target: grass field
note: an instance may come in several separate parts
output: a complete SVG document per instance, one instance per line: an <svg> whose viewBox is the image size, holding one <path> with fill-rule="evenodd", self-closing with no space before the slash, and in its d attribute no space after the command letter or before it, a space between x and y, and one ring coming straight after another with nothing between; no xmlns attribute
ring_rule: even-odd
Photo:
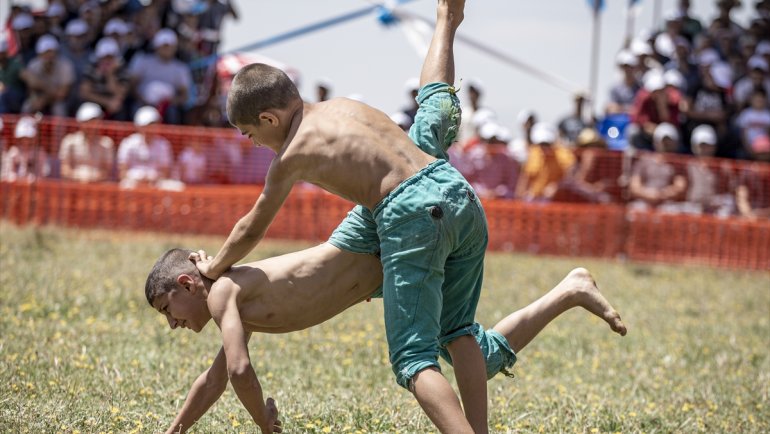
<svg viewBox="0 0 770 434"><path fill-rule="evenodd" d="M494 432L658 432L758 433L770 431L770 274L720 270L490 253L478 319L487 326L543 294L576 265L589 268L630 329L625 339L613 334L603 322L576 308L559 318L520 353L513 380L500 375L490 382L490 426ZM156 258L169 247L182 246L216 251L223 239L53 229L24 229L0 223L0 433L161 432L168 427L194 378L209 365L220 344L214 323L197 335L187 330L169 330L165 319L148 306L143 294L144 279ZM425 433L433 429L409 394L395 385L387 360L380 301L358 305L322 326L288 335L255 335L250 344L252 361L267 394L276 398L287 432L380 432ZM257 432L231 388L194 428L194 432ZM249 257L254 259L303 248L306 244L266 242Z"/></svg>

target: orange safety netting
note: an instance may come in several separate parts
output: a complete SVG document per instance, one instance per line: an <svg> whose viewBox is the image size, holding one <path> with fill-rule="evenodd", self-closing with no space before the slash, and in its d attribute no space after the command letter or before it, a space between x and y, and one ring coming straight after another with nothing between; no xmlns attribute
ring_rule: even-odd
<svg viewBox="0 0 770 434"><path fill-rule="evenodd" d="M612 203L600 205L586 203L587 199L568 191L559 194L557 202L539 204L508 200L484 200L490 231L490 249L544 254L617 258L678 263L696 263L721 267L770 270L770 220L748 220L742 218L668 214L634 211L628 206L628 169L635 159L618 152L600 151L589 181L606 180ZM48 178L0 182L0 217L19 224L53 224L71 227L226 235L238 219L252 207L261 190L254 173L263 174L273 155L269 150L239 167L227 167L227 174L242 171L226 180L212 176L206 176L207 185L186 185L181 192L147 187L122 189L115 178L109 182L87 184ZM268 233L268 237L316 241L325 241L353 204L314 187L300 184L294 190L277 216ZM738 182L746 183L754 206L770 208L770 164L717 159L704 159L705 164L718 174L717 185L720 193L732 194ZM191 143L201 143L205 149L212 150L217 141L229 141L246 153L255 149L234 130L158 125L156 132L169 140L175 158ZM34 145L47 151L54 167L61 137L79 128L72 119L42 119ZM122 139L136 131L132 123L102 122L99 131L115 140L115 152ZM4 150L14 143L14 127L19 117L3 116L4 126L0 137ZM694 158L668 154L665 160L684 176ZM242 185L222 185L239 180L250 180ZM210 167L215 172L222 173L221 167Z"/></svg>

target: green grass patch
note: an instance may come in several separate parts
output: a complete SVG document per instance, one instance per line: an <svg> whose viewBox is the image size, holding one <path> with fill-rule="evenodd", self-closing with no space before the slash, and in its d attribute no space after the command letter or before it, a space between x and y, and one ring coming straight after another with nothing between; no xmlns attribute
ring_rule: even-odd
<svg viewBox="0 0 770 434"><path fill-rule="evenodd" d="M658 432L770 432L770 274L678 266L645 265L577 258L554 258L489 253L478 319L487 327L551 289L573 267L584 266L591 270L608 299L618 309L630 331L624 339L612 334L605 323L576 308L554 321L519 356L512 380L501 375L489 382L491 430L495 432ZM42 228L26 230L0 223L0 432L93 433L162 432L169 426L195 377L208 366L221 344L213 322L200 333L169 329L165 319L147 305L143 292L145 278L156 258L169 247L203 248L215 253L224 239ZM285 335L255 335L250 343L251 358L266 394L277 400L286 432L419 433L435 431L410 394L396 385L388 361L380 301L358 305L316 328ZM258 431L230 388L193 430L197 433ZM256 259L305 248L308 244L264 242L248 259Z"/></svg>

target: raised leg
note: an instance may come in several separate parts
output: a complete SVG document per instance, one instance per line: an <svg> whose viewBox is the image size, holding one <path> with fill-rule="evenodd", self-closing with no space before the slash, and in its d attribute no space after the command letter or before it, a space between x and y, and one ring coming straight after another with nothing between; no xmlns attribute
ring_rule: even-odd
<svg viewBox="0 0 770 434"><path fill-rule="evenodd" d="M455 76L455 70L453 48L453 44L456 31L464 17L464 6L465 0L439 0L437 8L437 22L428 52L423 65L420 78L420 85L436 82L453 84Z"/></svg>
<svg viewBox="0 0 770 434"><path fill-rule="evenodd" d="M576 268L569 273L558 285L536 301L506 317L494 326L494 330L505 336L512 350L516 353L520 351L550 322L564 312L572 308L580 306L607 322L612 330L623 336L627 331L626 327L621 320L620 316L601 293L590 273L585 268Z"/></svg>

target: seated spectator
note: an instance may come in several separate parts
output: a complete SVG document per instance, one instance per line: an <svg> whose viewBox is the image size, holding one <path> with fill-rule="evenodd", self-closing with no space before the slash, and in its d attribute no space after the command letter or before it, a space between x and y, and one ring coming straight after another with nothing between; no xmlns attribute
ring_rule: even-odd
<svg viewBox="0 0 770 434"><path fill-rule="evenodd" d="M80 19L74 19L67 23L65 31L65 38L61 46L61 54L65 57L70 60L74 68L75 75L75 79L72 85L73 92L71 90L68 100L68 105L73 113L81 102L78 93L81 81L84 73L90 62L91 51L89 47L89 39L88 35L89 31L88 24L84 21Z"/></svg>
<svg viewBox="0 0 770 434"><path fill-rule="evenodd" d="M111 138L99 134L100 122L104 112L97 104L90 102L85 102L79 108L76 114L79 130L64 136L59 151L62 178L82 182L99 182L111 180L114 164L114 145Z"/></svg>
<svg viewBox="0 0 770 434"><path fill-rule="evenodd" d="M55 36L60 40L64 37L64 30L63 23L66 18L67 12L66 8L59 2L55 1L50 3L44 14L47 21L46 26L47 32Z"/></svg>
<svg viewBox="0 0 770 434"><path fill-rule="evenodd" d="M481 130L482 142L468 153L468 165L469 172L463 174L481 198L501 198L510 199L514 198L520 169L519 164L508 151L507 146L511 138L510 132L505 128L496 124L488 123Z"/></svg>
<svg viewBox="0 0 770 434"><path fill-rule="evenodd" d="M768 162L770 162L770 139L766 139L761 140L757 147L754 157L757 162L746 165L739 175L738 185L735 194L736 207L740 216L750 219L770 219L770 190L768 186L767 172L763 170Z"/></svg>
<svg viewBox="0 0 770 434"><path fill-rule="evenodd" d="M29 94L22 107L22 112L27 113L41 112L58 116L68 116L66 101L71 87L75 80L75 74L73 65L69 60L59 54L59 42L51 35L44 35L36 42L36 49L37 55L21 73L21 77L27 85Z"/></svg>
<svg viewBox="0 0 770 434"><path fill-rule="evenodd" d="M770 134L770 109L768 106L767 96L763 89L758 89L753 92L750 101L750 106L743 110L736 119L736 124L741 132L741 137L744 144L744 153L750 158L755 158L757 145L761 148L761 144Z"/></svg>
<svg viewBox="0 0 770 434"><path fill-rule="evenodd" d="M181 181L187 184L200 184L206 182L206 171L207 163L206 156L203 149L202 141L200 137L192 137L190 144L183 149L178 158L178 165Z"/></svg>
<svg viewBox="0 0 770 434"><path fill-rule="evenodd" d="M734 213L735 203L732 193L720 192L720 177L731 179L732 175L728 167L720 171L715 170L710 163L709 159L715 155L717 144L717 134L712 126L705 124L696 127L693 131L691 137L691 145L695 158L689 160L687 165L688 185L686 196L686 200L682 205L681 211L693 214L707 213L725 217Z"/></svg>
<svg viewBox="0 0 770 434"><path fill-rule="evenodd" d="M575 143L580 132L588 126L588 124L584 118L583 113L583 107L587 99L585 95L581 93L579 93L574 96L574 111L559 121L558 128L559 132L565 146L574 147Z"/></svg>
<svg viewBox="0 0 770 434"><path fill-rule="evenodd" d="M631 118L635 131L629 132L631 145L638 149L649 150L653 149L653 133L660 124L667 123L678 129L680 125L680 109L682 105L682 98L680 93L674 89L666 86L663 74L659 71L652 71L644 77L644 87L637 93Z"/></svg>
<svg viewBox="0 0 770 434"><path fill-rule="evenodd" d="M191 72L188 66L175 58L177 47L177 35L172 29L160 29L153 38L152 45L155 51L153 54L135 56L128 69L129 75L138 100L141 105L150 105L156 107L162 114L165 123L174 124L180 124L193 84Z"/></svg>
<svg viewBox="0 0 770 434"><path fill-rule="evenodd" d="M35 43L35 37L33 29L34 23L34 18L26 12L21 12L14 15L11 21L11 27L14 32L16 45L18 50L16 54L20 56L20 60L23 65L27 65L36 56Z"/></svg>
<svg viewBox="0 0 770 434"><path fill-rule="evenodd" d="M19 119L15 127L13 145L2 154L2 166L0 170L0 178L4 181L33 181L38 178L47 176L50 172L50 167L48 163L48 157L37 139L37 121L28 115Z"/></svg>
<svg viewBox="0 0 770 434"><path fill-rule="evenodd" d="M675 205L687 189L687 182L684 176L677 174L674 166L667 161L667 154L676 152L679 147L679 133L676 127L667 123L663 123L657 126L653 134L653 140L655 152L642 152L632 166L629 184L629 191L630 199L629 208L633 210L648 210L656 208L666 212L668 206Z"/></svg>
<svg viewBox="0 0 770 434"><path fill-rule="evenodd" d="M99 40L94 51L94 60L87 68L80 86L80 96L82 100L92 102L101 106L107 119L118 120L129 120L128 110L125 104L129 88L129 80L121 59L117 42L108 36Z"/></svg>
<svg viewBox="0 0 770 434"><path fill-rule="evenodd" d="M606 109L607 114L626 113L630 113L633 106L635 96L640 88L636 75L637 58L629 51L625 50L621 50L616 57L616 65L620 68L622 75L621 81L613 85L610 91L610 97Z"/></svg>
<svg viewBox="0 0 770 434"><path fill-rule="evenodd" d="M19 113L25 98L25 86L20 76L23 66L20 56L11 56L9 53L9 44L6 38L0 36L0 114L7 113Z"/></svg>
<svg viewBox="0 0 770 434"><path fill-rule="evenodd" d="M539 122L533 126L531 137L533 144L529 150L528 158L522 170L517 186L517 192L516 196L528 201L551 201L559 189L560 184L564 181L575 162L575 156L571 150L562 146L558 143L556 130L553 126L544 122Z"/></svg>
<svg viewBox="0 0 770 434"><path fill-rule="evenodd" d="M699 86L701 78L697 65L693 62L691 44L683 37L674 38L675 49L673 59L666 63L664 67L667 73L670 71L677 71L684 78L684 85L678 86L683 93L686 94Z"/></svg>
<svg viewBox="0 0 770 434"><path fill-rule="evenodd" d="M752 95L756 89L760 89L764 91L766 95L770 93L770 79L768 63L760 56L755 55L750 58L748 62L748 67L749 71L747 75L737 81L733 89L733 98L737 109L742 110L750 105L750 100Z"/></svg>
<svg viewBox="0 0 770 434"><path fill-rule="evenodd" d="M729 101L727 90L731 84L730 74L725 68L730 69L726 64L717 62L705 67L703 71L701 86L694 88L690 96L691 101L687 115L687 121L685 128L688 134L698 125L707 124L712 126L717 133L720 142L725 142L728 135L728 119L732 112L732 108Z"/></svg>
<svg viewBox="0 0 770 434"><path fill-rule="evenodd" d="M567 191L571 191L589 202L602 203L607 203L611 201L611 197L606 190L613 184L614 180L601 178L598 175L599 171L597 169L611 163L606 157L607 143L594 128L585 128L578 136L576 143L577 148L575 154L577 163L561 186Z"/></svg>
<svg viewBox="0 0 770 434"><path fill-rule="evenodd" d="M118 149L117 158L121 186L125 188L132 188L138 185L153 185L162 180L170 179L173 158L170 143L164 138L157 134L155 124L160 123L161 118L159 113L154 107L146 106L139 109L134 116L134 123L138 131L123 139Z"/></svg>
<svg viewBox="0 0 770 434"><path fill-rule="evenodd" d="M462 107L462 118L459 128L457 142L463 146L470 140L478 135L478 128L489 120L479 121L473 122L476 117L476 113L482 110L487 113L483 116L494 116L494 112L483 106L481 102L484 91L484 86L481 80L472 78L460 84L460 88L467 89L468 101Z"/></svg>
<svg viewBox="0 0 770 434"><path fill-rule="evenodd" d="M508 146L510 154L521 164L522 164L526 161L529 147L532 145L531 138L531 132L532 128L537 122L537 116L534 111L527 109L522 109L517 116L517 122L521 127L521 135L510 142Z"/></svg>

